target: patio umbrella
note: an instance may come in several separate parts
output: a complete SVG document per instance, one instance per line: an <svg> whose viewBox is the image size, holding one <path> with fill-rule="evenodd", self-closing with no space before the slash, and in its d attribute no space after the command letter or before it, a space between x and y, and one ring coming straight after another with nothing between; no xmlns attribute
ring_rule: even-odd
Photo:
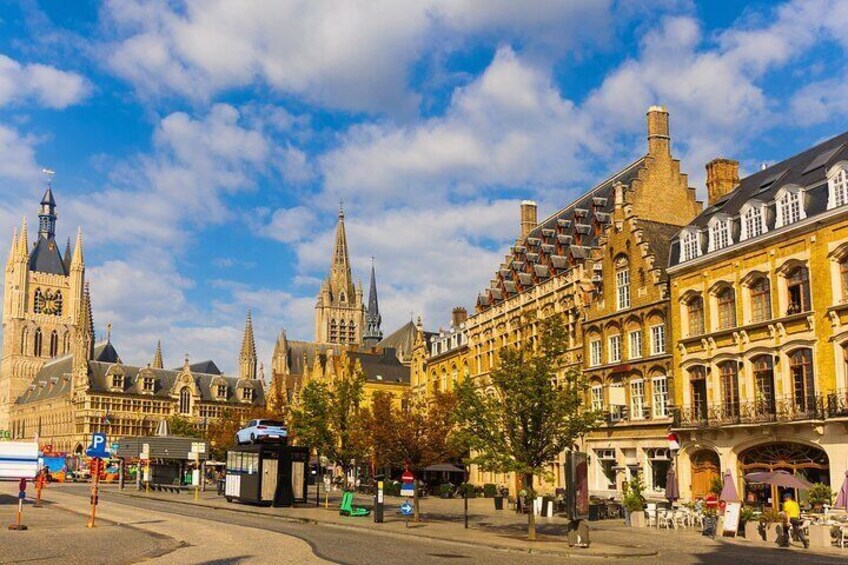
<svg viewBox="0 0 848 565"><path fill-rule="evenodd" d="M679 488L677 482L676 473L673 466L670 466L667 474L666 483L665 496L670 502L674 502L679 499Z"/></svg>
<svg viewBox="0 0 848 565"><path fill-rule="evenodd" d="M757 483L786 488L805 489L809 489L812 485L807 481L797 477L785 471L772 471L770 472L756 472L745 475L745 480L750 483Z"/></svg>
<svg viewBox="0 0 848 565"><path fill-rule="evenodd" d="M735 484L730 470L728 469L724 475L723 486L720 496L720 500L727 502L739 502L740 500L738 496Z"/></svg>
<svg viewBox="0 0 848 565"><path fill-rule="evenodd" d="M841 488L838 494L834 507L837 508L843 508L848 509L848 470L845 474L845 479Z"/></svg>

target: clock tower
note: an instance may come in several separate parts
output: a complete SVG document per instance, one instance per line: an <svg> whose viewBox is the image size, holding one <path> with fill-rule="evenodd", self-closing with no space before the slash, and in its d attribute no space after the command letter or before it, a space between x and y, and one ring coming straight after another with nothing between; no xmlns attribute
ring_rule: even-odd
<svg viewBox="0 0 848 565"><path fill-rule="evenodd" d="M77 233L75 246L72 253L69 238L64 255L60 251L55 236L57 214L50 180L40 203L38 231L35 241L30 242L25 217L19 232L13 234L5 271L3 322L3 344L0 356L0 430L8 430L10 423L10 408L32 382L39 369L50 359L71 353L73 344L79 339L76 322L83 299L85 283L85 271L81 229Z"/></svg>

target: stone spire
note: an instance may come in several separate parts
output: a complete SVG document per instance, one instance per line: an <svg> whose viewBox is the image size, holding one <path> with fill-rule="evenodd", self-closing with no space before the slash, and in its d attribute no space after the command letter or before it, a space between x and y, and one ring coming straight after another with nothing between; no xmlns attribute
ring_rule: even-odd
<svg viewBox="0 0 848 565"><path fill-rule="evenodd" d="M333 256L330 273L330 287L335 299L338 300L342 293L346 293L346 300L352 300L355 291L352 279L344 219L344 210L340 207L336 232L334 251Z"/></svg>
<svg viewBox="0 0 848 565"><path fill-rule="evenodd" d="M20 236L18 243L18 251L19 257L26 259L29 255L29 248L27 226L26 218L23 218Z"/></svg>
<svg viewBox="0 0 848 565"><path fill-rule="evenodd" d="M15 263L18 245L17 237L17 230L16 227L13 231L13 236L9 253L7 260L7 269L11 269Z"/></svg>
<svg viewBox="0 0 848 565"><path fill-rule="evenodd" d="M253 330L251 310L248 310L247 316L241 349L239 357L240 371L240 378L245 379L255 379L257 375L257 357Z"/></svg>
<svg viewBox="0 0 848 565"><path fill-rule="evenodd" d="M378 343L383 337L381 326L381 317L379 310L375 269L373 258L372 259L372 264L370 285L369 300L366 318L366 326L363 340L366 347L372 347Z"/></svg>
<svg viewBox="0 0 848 565"><path fill-rule="evenodd" d="M71 263L71 271L78 270L84 270L84 260L82 236L81 226L78 230Z"/></svg>
<svg viewBox="0 0 848 565"><path fill-rule="evenodd" d="M55 210L56 204L52 191L52 184L49 180L43 197L40 203L41 207L39 214L39 236L46 239L51 239L55 236L56 214Z"/></svg>
<svg viewBox="0 0 848 565"><path fill-rule="evenodd" d="M157 344L152 363L150 368L163 369L164 367L161 344L161 340L157 340Z"/></svg>
<svg viewBox="0 0 848 565"><path fill-rule="evenodd" d="M69 236L67 239L65 251L64 255L63 260L64 265L67 272L70 272L70 268L72 260L72 255L71 240Z"/></svg>

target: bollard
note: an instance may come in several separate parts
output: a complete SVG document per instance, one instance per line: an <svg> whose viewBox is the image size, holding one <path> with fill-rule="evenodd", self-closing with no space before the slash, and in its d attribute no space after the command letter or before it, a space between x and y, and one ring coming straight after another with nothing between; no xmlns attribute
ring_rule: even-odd
<svg viewBox="0 0 848 565"><path fill-rule="evenodd" d="M8 530L22 531L27 530L27 526L22 524L22 514L23 502L26 496L26 478L21 478L19 482L19 492L18 499L19 499L16 519L16 523L8 526Z"/></svg>
<svg viewBox="0 0 848 565"><path fill-rule="evenodd" d="M376 484L376 490L374 498L374 510L373 515L375 523L384 523L384 484L383 480L378 480Z"/></svg>
<svg viewBox="0 0 848 565"><path fill-rule="evenodd" d="M91 504L91 514L90 519L87 524L88 528L95 528L96 510L98 503L100 473L101 461L99 458L93 458L90 466L94 474L91 498L90 502Z"/></svg>

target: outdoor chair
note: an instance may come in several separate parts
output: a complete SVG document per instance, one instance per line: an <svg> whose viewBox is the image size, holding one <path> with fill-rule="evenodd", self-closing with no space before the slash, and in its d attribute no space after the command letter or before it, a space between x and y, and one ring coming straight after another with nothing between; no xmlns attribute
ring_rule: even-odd
<svg viewBox="0 0 848 565"><path fill-rule="evenodd" d="M658 527L658 522L657 511L654 509L649 509L644 511L647 518L647 527Z"/></svg>
<svg viewBox="0 0 848 565"><path fill-rule="evenodd" d="M839 527L839 534L838 543L839 547L844 549L848 543L848 525L843 525Z"/></svg>
<svg viewBox="0 0 848 565"><path fill-rule="evenodd" d="M369 509L361 507L352 506L354 495L354 493L350 491L345 491L343 495L339 511L340 515L354 517L362 517L367 516L371 513Z"/></svg>

